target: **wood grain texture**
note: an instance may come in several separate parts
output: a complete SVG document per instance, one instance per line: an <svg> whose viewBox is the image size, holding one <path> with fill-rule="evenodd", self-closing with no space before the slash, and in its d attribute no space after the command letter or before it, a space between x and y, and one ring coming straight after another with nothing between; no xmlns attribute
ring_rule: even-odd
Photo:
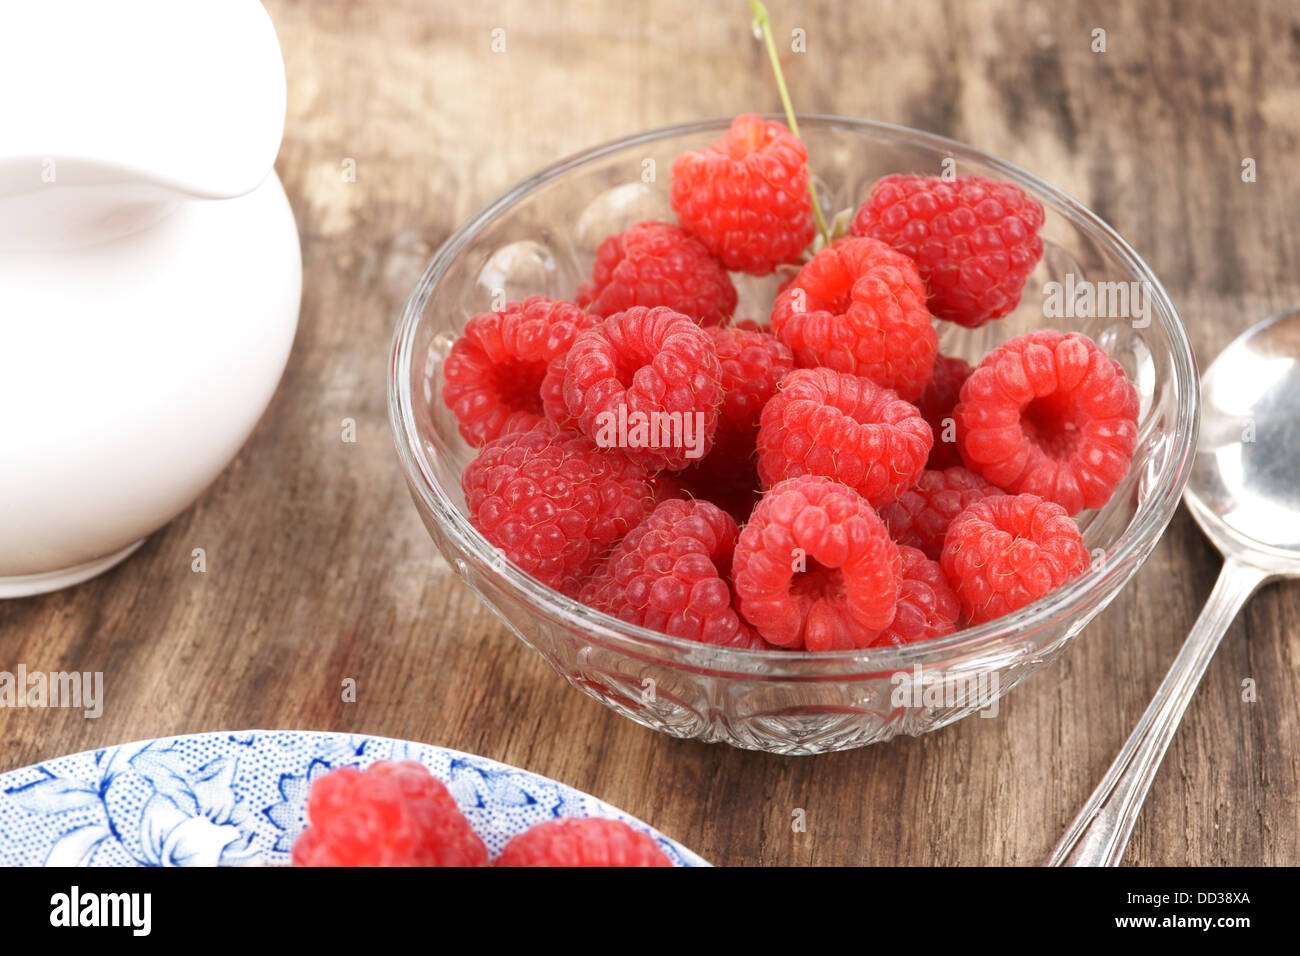
<svg viewBox="0 0 1300 956"><path fill-rule="evenodd" d="M266 0L279 31L289 74L289 117L279 165L302 231L306 283L300 329L282 386L248 446L201 500L110 574L68 592L0 604L0 668L103 670L108 701L98 721L65 711L0 710L0 771L90 747L173 733L257 727L330 729L390 735L462 748L540 772L610 800L722 864L1034 864L1043 858L1139 717L1209 592L1220 561L1183 510L1139 576L1063 658L1006 699L998 720L970 719L928 736L817 758L782 758L667 738L635 725L572 690L493 619L437 555L406 494L386 425L385 378L390 336L400 307L432 250L475 208L534 168L588 145L655 124L779 105L744 4L657 0L634 3ZM1091 205L1145 256L1178 304L1203 362L1259 317L1300 303L1300 225L1294 217L1300 111L1300 11L1289 3L769 2L779 34L805 29L808 53L783 58L800 109L858 115L930 129L1009 158ZM1300 587L1279 583L1258 594L1230 631L1156 780L1125 860L1131 864L1300 864L1300 661ZM344 676L358 680L356 704L339 699ZM490 52L492 28L506 28L506 53ZM1257 160L1258 182L1241 182L1242 158ZM1107 53L1090 52L1093 28L1107 30ZM194 547L207 550L207 573L190 571ZM356 444L340 441L342 419L357 421ZM806 810L807 832L791 832L793 809ZM1242 702L1243 679L1257 682L1258 701ZM356 160L355 184L339 175L344 158Z"/></svg>

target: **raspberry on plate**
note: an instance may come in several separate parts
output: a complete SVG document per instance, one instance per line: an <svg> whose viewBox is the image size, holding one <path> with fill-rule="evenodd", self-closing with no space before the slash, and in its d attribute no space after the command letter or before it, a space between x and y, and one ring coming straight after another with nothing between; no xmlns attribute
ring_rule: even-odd
<svg viewBox="0 0 1300 956"><path fill-rule="evenodd" d="M652 307L663 306L686 315L705 325L715 325L728 319L736 307L737 293L728 274L703 245L675 224L647 221L634 224L621 233L605 239L598 249L591 279L581 285L576 296L576 303L603 318L636 306Z"/></svg>
<svg viewBox="0 0 1300 956"><path fill-rule="evenodd" d="M1086 570L1090 559L1077 526L1062 506L1030 494L989 496L967 507L950 523L940 561L962 604L966 616L974 625L995 619L1034 602Z"/></svg>
<svg viewBox="0 0 1300 956"><path fill-rule="evenodd" d="M751 114L737 116L726 135L703 149L682 153L673 162L670 201L681 225L699 240L728 270L760 275L770 274L778 264L795 262L810 243L815 232L805 146L784 124Z"/></svg>
<svg viewBox="0 0 1300 956"><path fill-rule="evenodd" d="M955 422L953 411L959 399L960 389L973 370L969 364L961 359L937 355L935 361L932 377L916 404L934 434L934 441L926 467L936 471L963 464L957 448Z"/></svg>
<svg viewBox="0 0 1300 956"><path fill-rule="evenodd" d="M691 318L670 309L635 307L608 317L599 325L580 334L561 363L555 363L547 378L552 382L562 364L564 406L578 428L603 448L617 448L630 458L650 468L680 469L709 453L722 400L721 373L714 341Z"/></svg>
<svg viewBox="0 0 1300 956"><path fill-rule="evenodd" d="M871 646L901 645L948 634L956 631L956 623L961 611L960 600L950 584L941 566L915 547L899 546L902 578L896 612L893 621L876 639Z"/></svg>
<svg viewBox="0 0 1300 956"><path fill-rule="evenodd" d="M646 470L619 453L598 448L588 438L573 431L555 430L545 421L526 432L510 433L488 443L462 473L462 486L472 524L510 560L543 583L571 595L607 548L639 523L654 501Z"/></svg>
<svg viewBox="0 0 1300 956"><path fill-rule="evenodd" d="M892 175L879 180L857 212L850 229L852 235L880 239L914 260L929 292L929 310L938 317L972 329L1011 312L1019 303L1027 278L1043 254L1043 242L1038 232L1044 221L1043 206L1014 184L973 176L958 176L950 180L934 176Z"/></svg>
<svg viewBox="0 0 1300 956"><path fill-rule="evenodd" d="M328 772L312 783L308 804L309 825L294 842L292 857L295 866L487 866L489 853L445 787L419 763L378 761L364 772L349 766Z"/></svg>
<svg viewBox="0 0 1300 956"><path fill-rule="evenodd" d="M1136 442L1139 399L1121 366L1084 334L1042 330L1012 339L989 353L965 383L955 413L959 451L967 467L1008 492L1035 494L1062 505L1070 515L1104 505L1127 473Z"/></svg>
<svg viewBox="0 0 1300 956"><path fill-rule="evenodd" d="M738 530L731 516L708 501L666 500L623 539L580 592L580 601L628 622L680 638L727 646L762 646L733 609L731 591L725 578L729 574Z"/></svg>
<svg viewBox="0 0 1300 956"><path fill-rule="evenodd" d="M913 261L876 239L844 238L819 252L776 298L771 317L772 332L793 350L797 364L805 368L824 367L868 378L882 387L892 389L906 400L918 399L932 375L938 340L926 304L926 291Z"/></svg>
<svg viewBox="0 0 1300 956"><path fill-rule="evenodd" d="M894 619L901 581L901 558L874 509L850 487L826 477L810 475L788 479L766 492L739 537L733 561L733 585L740 613L768 643L793 649L842 650L869 646Z"/></svg>
<svg viewBox="0 0 1300 956"><path fill-rule="evenodd" d="M794 370L784 379L776 395L763 407L757 445L759 475L766 487L798 475L815 474L833 478L853 488L875 506L888 502L913 484L924 467L932 443L932 433L916 407L900 399L893 391L877 386L868 379L823 368Z"/></svg>
<svg viewBox="0 0 1300 956"><path fill-rule="evenodd" d="M896 501L881 505L878 512L896 543L917 548L934 561L939 559L948 527L952 520L969 505L990 495L1006 493L963 467L955 466L942 470L926 469L921 473L914 486L902 492Z"/></svg>
<svg viewBox="0 0 1300 956"><path fill-rule="evenodd" d="M456 416L461 434L471 445L480 445L505 433L527 429L538 422L543 414L540 386L550 361L568 351L577 333L596 324L600 319L572 304L538 295L506 304L500 311L477 314L467 322L463 335L456 340L442 367L444 372L443 400Z"/></svg>
<svg viewBox="0 0 1300 956"><path fill-rule="evenodd" d="M494 864L499 867L659 867L672 866L671 862L649 835L634 829L621 821L601 818L568 818L542 822L510 840Z"/></svg>

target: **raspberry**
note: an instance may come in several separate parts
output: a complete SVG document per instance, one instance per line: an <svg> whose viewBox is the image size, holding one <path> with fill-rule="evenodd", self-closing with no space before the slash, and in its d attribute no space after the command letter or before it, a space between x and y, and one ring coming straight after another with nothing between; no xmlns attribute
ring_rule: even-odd
<svg viewBox="0 0 1300 956"><path fill-rule="evenodd" d="M788 347L770 334L739 327L722 328L715 327L704 330L714 343L720 366L720 383L723 395L718 428L740 434L756 435L763 407L776 391L779 383L794 366L793 356Z"/></svg>
<svg viewBox="0 0 1300 956"><path fill-rule="evenodd" d="M940 561L971 623L979 624L1002 616L1034 602L1084 571L1090 559L1076 524L1061 506L1032 494L988 496L965 509L950 523Z"/></svg>
<svg viewBox="0 0 1300 956"><path fill-rule="evenodd" d="M628 622L676 637L717 645L753 646L755 636L733 611L731 591L725 579L730 570L737 533L736 523L724 511L705 501L666 500L623 539L579 594L580 601Z"/></svg>
<svg viewBox="0 0 1300 956"><path fill-rule="evenodd" d="M782 123L749 114L737 116L725 136L703 149L680 154L673 163L670 202L682 226L693 235L729 270L766 276L779 264L796 261L813 238L814 232L806 150L802 142Z"/></svg>
<svg viewBox="0 0 1300 956"><path fill-rule="evenodd" d="M738 539L733 562L733 582L739 610L765 640L777 646L813 650L839 650L868 646L894 619L901 581L901 558L879 518L867 501L847 486L823 476L803 476L782 481L764 495Z"/></svg>
<svg viewBox="0 0 1300 956"><path fill-rule="evenodd" d="M649 221L634 224L621 233L605 239L598 249L591 279L580 286L576 298L578 304L603 317L637 306L664 306L686 315L707 326L724 322L736 308L737 293L727 273L700 243L677 226L668 223Z"/></svg>
<svg viewBox="0 0 1300 956"><path fill-rule="evenodd" d="M364 773L371 776L384 778L394 781L405 800L426 799L431 800L445 807L455 809L457 804L443 783L432 775L430 771L421 764L413 760L397 761L379 760L370 765Z"/></svg>
<svg viewBox="0 0 1300 956"><path fill-rule="evenodd" d="M733 327L711 327L705 330L714 341L720 361L723 398L712 450L704 458L677 472L673 492L676 496L708 500L725 510L739 523L746 522L758 498L760 485L756 468L756 440L762 408L794 363L789 350L774 337L758 331Z"/></svg>
<svg viewBox="0 0 1300 956"><path fill-rule="evenodd" d="M1042 255L1043 243L1038 232L1044 221L1043 206L1014 184L973 176L959 176L952 179L893 174L878 181L855 216L850 231L853 236L869 236L885 242L914 260L929 292L929 309L938 317L972 328L1009 314L1019 302L1027 278Z"/></svg>
<svg viewBox="0 0 1300 956"><path fill-rule="evenodd" d="M932 373L938 340L925 304L925 289L915 265L908 258L875 239L844 238L818 253L775 300L771 319L772 331L793 350L797 364L803 367L824 367L865 377L909 400L919 397Z"/></svg>
<svg viewBox="0 0 1300 956"><path fill-rule="evenodd" d="M636 830L621 821L599 818L572 818L547 821L537 824L508 842L494 865L501 867L657 867L672 866L671 862L649 835Z"/></svg>
<svg viewBox="0 0 1300 956"><path fill-rule="evenodd" d="M1137 438L1138 395L1119 364L1083 334L1043 330L1012 339L988 354L963 386L960 401L954 410L959 450L967 467L1008 492L1035 494L1062 505L1070 515L1104 505L1127 472Z"/></svg>
<svg viewBox="0 0 1300 956"><path fill-rule="evenodd" d="M568 414L574 417L577 428L603 448L619 447L627 456L652 468L680 469L707 454L713 439L722 396L718 358L713 341L691 318L670 309L636 307L606 318L601 324L578 335L563 362L563 398Z"/></svg>
<svg viewBox="0 0 1300 956"><path fill-rule="evenodd" d="M934 433L934 441L927 464L927 468L937 470L963 465L956 444L953 410L959 399L960 389L972 371L972 367L962 359L936 356L932 377L916 404Z"/></svg>
<svg viewBox="0 0 1300 956"><path fill-rule="evenodd" d="M488 863L488 851L480 838L475 834L444 785L418 763L378 761L364 772L348 766L330 772L313 781L308 801L309 826L298 837L291 852L295 866L482 866Z"/></svg>
<svg viewBox="0 0 1300 956"><path fill-rule="evenodd" d="M568 351L577 333L596 324L600 319L569 303L534 295L521 302L509 302L499 311L478 314L471 318L444 363L443 400L457 418L461 435L472 445L480 445L507 432L525 430L540 421L543 409L539 388L550 361Z"/></svg>
<svg viewBox="0 0 1300 956"><path fill-rule="evenodd" d="M916 548L900 545L899 550L902 563L902 577L897 608L893 621L870 646L900 645L943 635L956 631L956 622L962 608L956 592L951 587L941 566Z"/></svg>
<svg viewBox="0 0 1300 956"><path fill-rule="evenodd" d="M488 443L462 473L462 486L472 524L505 556L543 583L571 595L606 548L638 524L653 501L645 470L620 454L599 449L586 437L567 430L556 431L544 422L528 431L508 434Z"/></svg>
<svg viewBox="0 0 1300 956"><path fill-rule="evenodd" d="M946 531L953 518L971 504L990 495L1006 493L962 466L941 470L924 469L913 487L902 492L896 501L881 505L879 512L894 541L899 544L918 548L931 560L938 560L942 551Z"/></svg>
<svg viewBox="0 0 1300 956"><path fill-rule="evenodd" d="M823 368L794 370L784 379L779 390L763 409L757 444L759 476L767 487L784 479L807 474L824 475L849 485L875 506L895 499L901 491L913 484L923 468L932 442L931 431L916 408L890 391L860 377Z"/></svg>

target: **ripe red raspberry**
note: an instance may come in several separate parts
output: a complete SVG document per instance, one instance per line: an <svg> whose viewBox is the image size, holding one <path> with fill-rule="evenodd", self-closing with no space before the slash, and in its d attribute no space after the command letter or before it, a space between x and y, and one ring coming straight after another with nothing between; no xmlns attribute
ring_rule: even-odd
<svg viewBox="0 0 1300 956"><path fill-rule="evenodd" d="M919 410L933 431L934 441L927 464L928 469L938 470L963 464L957 449L953 411L958 401L961 387L972 372L972 367L962 359L938 355L935 360L932 378L916 403Z"/></svg>
<svg viewBox="0 0 1300 956"><path fill-rule="evenodd" d="M812 475L790 479L773 487L763 497L739 537L733 562L733 583L739 611L769 644L797 649L840 650L869 646L894 619L901 581L901 558L873 508L852 489L832 479Z"/></svg>
<svg viewBox="0 0 1300 956"><path fill-rule="evenodd" d="M507 432L524 430L539 422L543 411L540 386L550 361L568 351L578 332L596 324L600 319L569 303L534 295L521 302L508 302L500 311L481 313L471 318L444 362L443 400L456 416L461 434L471 445L480 445Z"/></svg>
<svg viewBox="0 0 1300 956"><path fill-rule="evenodd" d="M797 364L803 367L825 367L867 378L911 401L919 397L931 376L937 349L937 337L925 304L925 289L914 264L906 257L874 239L845 238L820 251L776 299L771 318L772 331L793 350Z"/></svg>
<svg viewBox="0 0 1300 956"><path fill-rule="evenodd" d="M794 368L794 358L789 348L773 336L765 332L736 327L704 329L714 344L720 367L722 398L718 428L740 434L756 435L763 407L776 391L780 381Z"/></svg>
<svg viewBox="0 0 1300 956"><path fill-rule="evenodd" d="M1043 330L1012 339L988 354L963 386L955 414L959 450L967 467L1008 492L1034 494L1061 504L1069 514L1103 506L1127 473L1136 441L1139 398L1120 365L1083 334Z"/></svg>
<svg viewBox="0 0 1300 956"><path fill-rule="evenodd" d="M747 521L761 491L756 468L756 440L762 408L794 363L788 348L767 333L733 327L712 327L705 330L714 341L720 360L723 399L712 449L704 458L675 473L673 495L706 500L726 510L739 524Z"/></svg>
<svg viewBox="0 0 1300 956"><path fill-rule="evenodd" d="M948 581L941 566L916 548L900 545L899 550L902 563L902 579L896 613L889 627L883 630L871 646L902 645L954 632L961 609L960 601Z"/></svg>
<svg viewBox="0 0 1300 956"><path fill-rule="evenodd" d="M563 395L566 411L575 420L576 427L603 448L619 448L626 456L651 468L680 469L708 453L712 443L722 396L718 358L713 341L691 318L670 309L637 307L607 317L601 324L578 335L563 362Z"/></svg>
<svg viewBox="0 0 1300 956"><path fill-rule="evenodd" d="M737 304L737 293L727 273L702 244L678 227L668 223L648 221L634 224L621 233L605 239L598 249L591 279L581 285L576 296L576 303L603 317L637 306L651 307L664 306L686 315L705 325L719 324L730 317Z"/></svg>
<svg viewBox="0 0 1300 956"><path fill-rule="evenodd" d="M1006 493L963 467L955 466L944 470L926 469L921 473L914 486L902 492L896 501L880 506L879 513L896 544L916 547L933 560L939 560L948 526L952 520L969 505L990 495Z"/></svg>
<svg viewBox="0 0 1300 956"><path fill-rule="evenodd" d="M314 780L307 805L310 825L297 838L292 853L294 866L487 866L489 854L481 839L475 834L444 785L418 763L378 761L363 773L353 767L339 768Z"/></svg>
<svg viewBox="0 0 1300 956"><path fill-rule="evenodd" d="M1019 303L1026 280L1044 251L1038 231L1044 220L1043 206L1014 184L973 176L959 176L952 179L893 174L878 181L852 221L851 235L880 239L914 260L929 291L929 309L938 317L972 328L1009 314Z"/></svg>
<svg viewBox="0 0 1300 956"><path fill-rule="evenodd" d="M694 236L728 269L758 275L770 274L779 263L795 262L813 239L814 229L805 146L784 124L751 114L736 116L727 134L706 148L681 154L673 162L670 201L681 225Z"/></svg>
<svg viewBox="0 0 1300 956"><path fill-rule="evenodd" d="M875 506L894 500L902 490L911 486L924 467L932 441L931 431L915 407L867 379L823 368L794 370L784 379L777 394L763 408L758 439L758 473L767 488L786 478L807 474L825 475L852 487Z"/></svg>
<svg viewBox="0 0 1300 956"><path fill-rule="evenodd" d="M571 818L547 821L537 824L508 842L494 865L501 867L657 867L672 866L671 862L649 835L636 830L621 821L599 818Z"/></svg>
<svg viewBox="0 0 1300 956"><path fill-rule="evenodd" d="M605 549L638 524L652 503L653 495L645 470L620 454L598 448L587 437L543 423L526 432L510 433L488 443L462 473L462 485L471 522L502 554L543 583L571 595Z"/></svg>
<svg viewBox="0 0 1300 956"><path fill-rule="evenodd" d="M706 501L666 500L622 540L581 591L580 601L628 622L680 638L727 646L755 646L755 636L732 609L732 595L725 577L730 573L737 532L736 522L722 510Z"/></svg>
<svg viewBox="0 0 1300 956"><path fill-rule="evenodd" d="M1089 555L1076 524L1061 506L1031 494L989 496L969 506L952 521L946 535L941 564L960 599L967 618L974 624L995 619L1032 603L1081 573L1089 565Z"/></svg>

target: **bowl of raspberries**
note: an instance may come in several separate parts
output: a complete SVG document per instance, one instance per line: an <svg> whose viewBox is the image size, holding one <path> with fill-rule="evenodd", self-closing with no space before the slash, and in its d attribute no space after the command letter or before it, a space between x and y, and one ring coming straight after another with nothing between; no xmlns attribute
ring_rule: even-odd
<svg viewBox="0 0 1300 956"><path fill-rule="evenodd" d="M572 685L640 723L673 735L786 754L828 752L936 729L972 713L994 714L1001 695L1058 654L1136 573L1171 518L1187 478L1199 417L1194 356L1175 309L1155 276L1123 240L1083 206L1025 171L958 143L903 127L832 116L797 116L797 130L771 116L745 115L658 128L597 147L531 175L472 217L436 253L405 308L395 340L388 391L394 436L415 503L439 550L488 607Z"/></svg>

